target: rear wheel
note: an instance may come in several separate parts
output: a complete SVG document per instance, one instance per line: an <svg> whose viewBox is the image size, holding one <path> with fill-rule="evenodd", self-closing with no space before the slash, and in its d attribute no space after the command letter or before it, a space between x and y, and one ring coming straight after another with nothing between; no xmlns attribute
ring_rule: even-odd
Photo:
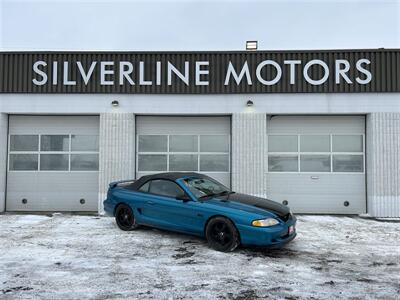
<svg viewBox="0 0 400 300"><path fill-rule="evenodd" d="M117 207L115 215L116 222L118 226L121 230L128 231L136 229L138 226L136 222L132 209L127 205L125 204L121 204Z"/></svg>
<svg viewBox="0 0 400 300"><path fill-rule="evenodd" d="M208 222L206 229L206 236L209 246L214 249L218 251L227 252L234 251L240 243L239 234L236 228L232 222L228 219L224 217L215 217Z"/></svg>

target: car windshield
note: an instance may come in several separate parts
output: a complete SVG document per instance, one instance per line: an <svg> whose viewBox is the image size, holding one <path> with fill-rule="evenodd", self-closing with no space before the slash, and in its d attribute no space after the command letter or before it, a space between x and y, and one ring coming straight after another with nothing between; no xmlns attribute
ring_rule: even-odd
<svg viewBox="0 0 400 300"><path fill-rule="evenodd" d="M195 197L199 199L200 198L205 198L218 195L222 195L232 193L228 188L221 184L213 180L212 180L205 178L195 178L191 177L191 178L184 179L183 181L188 188Z"/></svg>

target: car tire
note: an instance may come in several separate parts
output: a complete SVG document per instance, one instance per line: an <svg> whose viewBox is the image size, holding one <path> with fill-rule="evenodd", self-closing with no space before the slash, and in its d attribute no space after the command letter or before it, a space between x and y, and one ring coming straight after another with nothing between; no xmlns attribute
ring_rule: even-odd
<svg viewBox="0 0 400 300"><path fill-rule="evenodd" d="M120 204L116 209L115 216L116 222L119 228L124 231L130 231L136 229L138 226L133 212L130 206L129 206L125 204Z"/></svg>
<svg viewBox="0 0 400 300"><path fill-rule="evenodd" d="M239 234L235 226L232 221L224 217L213 217L208 223L205 231L206 237L209 247L215 250L223 252L230 252L236 249L240 243Z"/></svg>

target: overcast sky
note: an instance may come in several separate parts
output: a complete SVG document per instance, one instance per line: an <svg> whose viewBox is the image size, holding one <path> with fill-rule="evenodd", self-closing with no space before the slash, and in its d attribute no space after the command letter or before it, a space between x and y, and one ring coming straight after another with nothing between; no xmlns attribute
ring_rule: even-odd
<svg viewBox="0 0 400 300"><path fill-rule="evenodd" d="M375 1L357 0L339 1L325 0L303 1L299 0L253 1L245 0L239 1L215 0L211 1L191 0L182 1L124 0L95 1L59 0L44 1L36 0L0 0L1 20L0 49L5 50L181 50L244 50L246 40L259 40L259 49L315 49L350 48L400 48L400 0L383 0Z"/></svg>

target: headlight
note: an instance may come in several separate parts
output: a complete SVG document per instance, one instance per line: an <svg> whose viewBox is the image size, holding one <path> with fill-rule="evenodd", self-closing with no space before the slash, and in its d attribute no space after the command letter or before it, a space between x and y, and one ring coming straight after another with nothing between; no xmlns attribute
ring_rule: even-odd
<svg viewBox="0 0 400 300"><path fill-rule="evenodd" d="M266 227L273 226L279 224L279 221L273 218L266 218L268 219L256 220L252 221L252 226L259 227Z"/></svg>

